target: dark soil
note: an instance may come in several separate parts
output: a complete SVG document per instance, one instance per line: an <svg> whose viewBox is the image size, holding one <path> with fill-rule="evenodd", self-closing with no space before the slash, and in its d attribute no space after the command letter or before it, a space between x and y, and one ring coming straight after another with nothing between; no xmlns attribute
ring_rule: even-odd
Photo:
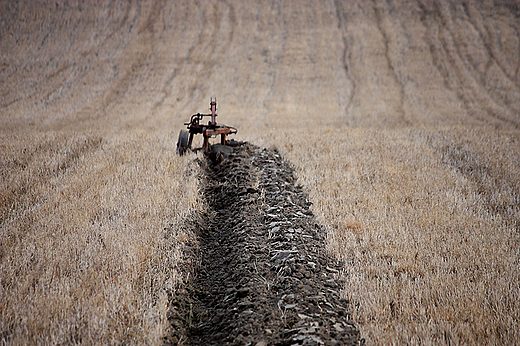
<svg viewBox="0 0 520 346"><path fill-rule="evenodd" d="M341 283L336 279L341 268L325 253L325 230L318 224L309 208L311 204L300 186L296 185L292 167L275 150L261 149L246 143L234 143L233 151L210 155L213 161L201 162L206 173L204 194L208 210L193 227L197 228L198 248L192 248L192 260L198 261L196 270L189 283L171 294L171 306L169 317L172 327L170 336L165 340L166 344L216 345L356 345L360 343L359 332L350 320L348 301L340 297Z"/></svg>

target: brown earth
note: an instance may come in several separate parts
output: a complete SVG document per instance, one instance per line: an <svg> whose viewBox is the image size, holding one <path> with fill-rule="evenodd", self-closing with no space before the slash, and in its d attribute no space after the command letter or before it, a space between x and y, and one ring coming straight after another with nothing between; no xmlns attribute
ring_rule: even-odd
<svg viewBox="0 0 520 346"><path fill-rule="evenodd" d="M208 207L197 229L199 245L191 259L199 264L190 282L171 293L172 308L168 314L173 326L166 343L178 344L187 339L190 345L358 345L360 333L353 324L347 300L341 298L339 277L343 267L327 256L325 245L325 229L318 224L309 208L311 204L301 186L297 186L291 165L276 151L258 148L246 143L234 143L234 150L224 161L211 164L201 161L206 173L204 196Z"/></svg>

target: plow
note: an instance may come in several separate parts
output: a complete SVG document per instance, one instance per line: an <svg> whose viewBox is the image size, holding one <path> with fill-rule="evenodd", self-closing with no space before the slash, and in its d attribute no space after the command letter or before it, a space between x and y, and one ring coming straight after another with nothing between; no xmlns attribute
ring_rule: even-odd
<svg viewBox="0 0 520 346"><path fill-rule="evenodd" d="M205 153L215 152L226 153L225 147L228 144L226 136L237 133L237 129L231 126L221 124L217 124L217 104L216 99L210 98L210 114L205 114L197 113L191 116L190 121L184 124L187 128L180 131L176 150L177 154L182 155L190 151L204 150ZM193 139L196 134L202 134L204 139L202 147L192 149ZM210 146L209 138L220 136L220 144ZM204 118L209 118L208 123L203 122Z"/></svg>

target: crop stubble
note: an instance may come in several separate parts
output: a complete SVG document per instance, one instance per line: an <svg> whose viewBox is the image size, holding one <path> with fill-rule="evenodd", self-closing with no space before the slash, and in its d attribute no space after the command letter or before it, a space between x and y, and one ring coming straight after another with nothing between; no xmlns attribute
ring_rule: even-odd
<svg viewBox="0 0 520 346"><path fill-rule="evenodd" d="M0 30L0 120L2 183L2 283L1 338L11 342L160 342L166 324L166 300L159 292L182 281L171 269L180 264L179 256L168 251L194 237L179 222L199 208L196 171L188 158L173 158L174 143L180 122L206 104L209 95L218 97L222 121L240 128L239 138L264 147L277 146L280 153L295 164L298 178L310 195L313 212L327 230L327 249L346 265L344 296L353 303L353 317L367 341L380 345L395 342L451 343L515 343L519 338L519 169L519 2L434 1L214 2L101 2L96 5L52 2L24 3L2 2ZM170 236L162 227L171 223L178 226ZM162 270L157 260L167 256L169 264Z"/></svg>

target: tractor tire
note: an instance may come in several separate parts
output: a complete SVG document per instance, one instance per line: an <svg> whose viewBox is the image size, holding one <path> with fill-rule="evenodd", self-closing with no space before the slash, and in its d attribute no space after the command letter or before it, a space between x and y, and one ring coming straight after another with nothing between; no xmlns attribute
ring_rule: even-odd
<svg viewBox="0 0 520 346"><path fill-rule="evenodd" d="M188 146L189 136L189 131L185 130L181 130L179 134L177 145L176 152L179 155L184 155L189 148Z"/></svg>

